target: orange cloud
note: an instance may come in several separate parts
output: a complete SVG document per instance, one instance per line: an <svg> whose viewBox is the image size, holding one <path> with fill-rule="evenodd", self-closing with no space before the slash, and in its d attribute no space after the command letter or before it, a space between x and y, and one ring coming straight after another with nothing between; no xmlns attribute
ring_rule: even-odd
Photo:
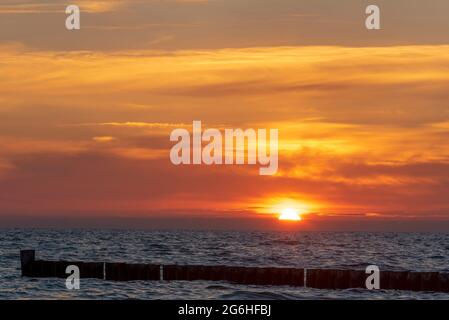
<svg viewBox="0 0 449 320"><path fill-rule="evenodd" d="M97 52L47 52L11 45L0 50L1 65L0 94L0 163L1 179L9 179L9 190L0 190L10 196L3 209L20 211L39 208L57 211L69 207L79 210L100 210L191 212L201 211L255 213L266 212L273 201L288 198L313 205L315 215L375 214L413 216L428 211L428 216L442 216L449 210L447 195L449 188L449 131L447 110L449 75L449 46L410 46L366 48L320 47L278 47L168 52L148 51ZM250 167L175 167L168 162L169 132L176 127L188 127L193 120L201 120L210 127L279 128L280 163L279 174L269 178L258 177ZM28 204L17 205L19 195L29 200ZM71 181L62 189L59 181Z"/></svg>

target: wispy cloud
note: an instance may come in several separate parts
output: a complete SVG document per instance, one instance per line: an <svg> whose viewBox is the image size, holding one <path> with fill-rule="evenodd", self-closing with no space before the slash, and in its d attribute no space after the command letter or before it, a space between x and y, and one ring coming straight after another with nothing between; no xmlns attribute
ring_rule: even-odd
<svg viewBox="0 0 449 320"><path fill-rule="evenodd" d="M18 1L13 4L0 4L0 14L22 14L45 13L64 13L68 4L60 1L49 1L44 3L35 1ZM82 10L89 13L98 13L114 11L122 9L126 6L127 1L117 0L107 0L109 1L101 0L79 0L75 2L80 8Z"/></svg>
<svg viewBox="0 0 449 320"><path fill-rule="evenodd" d="M4 207L15 208L14 192L21 193L35 205L49 206L54 210L61 209L63 205L95 210L117 207L127 209L163 207L169 203L171 208L225 210L240 208L249 210L269 199L293 197L314 203L321 214L362 214L367 213L416 215L428 209L436 215L448 209L449 171L447 92L449 60L449 46L409 46L366 48L320 47L279 47L165 52L161 51L76 52L34 51L26 47L10 45L0 49L0 73L0 124L1 128L0 151L2 179L9 178L8 189L0 191L12 198ZM202 120L205 126L220 127L223 122L229 127L279 128L280 164L278 175L265 180L246 167L174 167L167 159L171 145L167 135L175 127L190 128L192 120ZM60 181L71 181L66 194L58 187ZM90 189L84 189L87 180L93 183ZM73 201L72 194L77 194L82 201Z"/></svg>
<svg viewBox="0 0 449 320"><path fill-rule="evenodd" d="M211 0L164 0L160 1L156 0L77 0L74 4L78 5L83 12L92 13L102 13L123 10L135 5L144 4L148 4L160 2L187 3L206 3ZM69 4L65 2L57 0L48 0L44 2L40 1L24 0L19 0L17 1L0 4L0 14L20 14L43 13L58 13L65 12L65 9Z"/></svg>

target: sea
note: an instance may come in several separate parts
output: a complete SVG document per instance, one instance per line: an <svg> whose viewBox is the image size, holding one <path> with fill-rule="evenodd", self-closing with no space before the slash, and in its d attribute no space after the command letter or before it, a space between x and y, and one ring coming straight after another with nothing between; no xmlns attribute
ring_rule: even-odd
<svg viewBox="0 0 449 320"><path fill-rule="evenodd" d="M142 281L118 282L90 279L81 279L80 290L68 290L65 285L65 279L47 278L40 279L21 277L20 249L35 249L37 259L165 264L187 264L274 267L365 269L369 265L377 265L382 270L434 271L449 272L449 233L387 233L353 232L276 232L254 231L129 230L69 229L0 229L0 299L174 299L269 300L286 299L290 300L317 299L449 299L448 293L353 289L341 290L329 290L284 286L263 286L241 285L224 282L194 281Z"/></svg>

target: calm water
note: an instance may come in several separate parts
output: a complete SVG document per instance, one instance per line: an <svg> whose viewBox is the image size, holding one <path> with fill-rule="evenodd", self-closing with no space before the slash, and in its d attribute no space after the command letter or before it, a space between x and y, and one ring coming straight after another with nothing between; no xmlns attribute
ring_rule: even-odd
<svg viewBox="0 0 449 320"><path fill-rule="evenodd" d="M77 230L14 229L0 230L0 299L158 299L341 299L449 299L449 294L435 293L418 293L402 291L322 290L292 287L248 286L217 282L200 281L196 282L147 282L143 281L121 282L82 279L80 291L67 291L64 279L40 279L20 278L19 249L36 249L37 259L101 261L173 264L198 264L248 266L319 267L363 269L370 264L376 264L383 270L449 271L449 234L427 233L316 233L193 231Z"/></svg>

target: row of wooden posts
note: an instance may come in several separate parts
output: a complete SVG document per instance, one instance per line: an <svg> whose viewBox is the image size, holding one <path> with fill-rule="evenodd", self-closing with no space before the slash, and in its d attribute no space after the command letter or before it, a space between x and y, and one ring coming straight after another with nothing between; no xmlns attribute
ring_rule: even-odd
<svg viewBox="0 0 449 320"><path fill-rule="evenodd" d="M254 285L283 285L324 289L335 289L366 288L366 280L369 275L362 270L315 269L248 267L186 265L133 264L123 263L67 261L53 261L35 260L35 250L22 250L21 255L21 262L22 276L39 278L48 277L67 278L66 269L70 264L78 267L80 271L80 278L94 278L115 281L131 281L138 280L193 281L197 280L214 281L226 281L239 284ZM387 290L400 290L449 292L449 273L430 272L388 271L380 271L380 289Z"/></svg>

